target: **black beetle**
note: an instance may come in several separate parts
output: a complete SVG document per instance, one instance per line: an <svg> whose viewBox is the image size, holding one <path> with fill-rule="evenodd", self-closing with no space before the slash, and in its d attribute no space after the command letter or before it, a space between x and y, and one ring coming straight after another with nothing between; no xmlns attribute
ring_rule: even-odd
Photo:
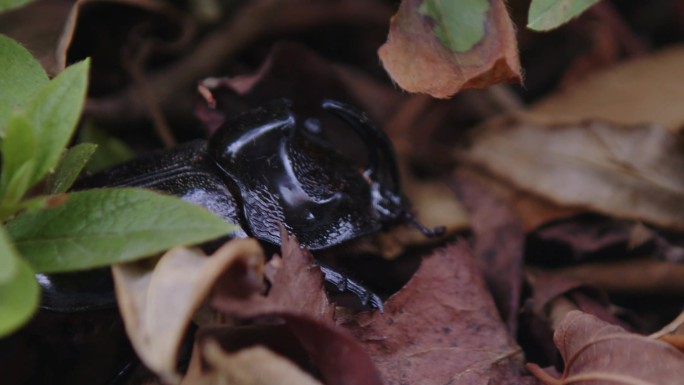
<svg viewBox="0 0 684 385"><path fill-rule="evenodd" d="M320 107L341 119L365 145L365 167L341 154L322 133L320 122L313 118L301 119L293 112L291 101L279 99L265 106L251 110L225 121L208 141L198 140L181 145L174 149L149 155L79 181L74 189L129 186L148 188L176 195L187 201L200 205L229 222L241 225L230 237L245 237L249 235L273 245L279 245L281 224L311 250L322 250L380 230L397 221L410 221L429 237L439 234L441 229L429 230L420 225L408 211L408 203L401 193L398 169L393 148L386 134L373 124L365 113L345 104L331 100L324 100ZM64 296L54 277L41 275L47 307L62 311L79 310L103 306L103 301L87 300L81 296ZM321 266L326 280L340 290L354 293L365 303L382 310L382 302L379 297L347 277L325 266Z"/></svg>
<svg viewBox="0 0 684 385"><path fill-rule="evenodd" d="M398 171L393 148L385 133L373 124L366 114L348 105L332 100L323 100L321 107L342 119L366 145L367 166L360 168L337 151L336 147L320 136L320 125L315 119L300 119L293 113L289 100L282 99L246 112L224 122L209 141L197 140L168 151L144 157L82 181L77 188L128 186L144 187L176 195L187 201L201 205L226 220L242 227L233 236L243 237L248 235L275 245L279 245L281 224L311 250L321 250L381 230L394 222L414 219L409 213L407 201L401 193ZM433 234L421 227L428 236Z"/></svg>

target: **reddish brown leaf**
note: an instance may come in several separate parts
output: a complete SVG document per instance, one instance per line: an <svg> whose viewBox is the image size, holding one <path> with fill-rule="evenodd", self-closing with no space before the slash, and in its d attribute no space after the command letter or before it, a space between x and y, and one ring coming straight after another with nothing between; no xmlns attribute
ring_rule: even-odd
<svg viewBox="0 0 684 385"><path fill-rule="evenodd" d="M433 24L428 17L418 10L424 2L418 0L403 0L397 13L392 17L388 41L379 49L379 54L385 68L395 82L404 89L410 92L426 93L439 98L448 98L462 89L473 88L483 88L499 82L510 81L521 81L520 67L514 28L509 18L504 2L500 0L490 0L484 21L484 36L471 48L463 52L458 52L446 47L433 31Z"/></svg>
<svg viewBox="0 0 684 385"><path fill-rule="evenodd" d="M468 384L485 383L512 384L524 381L520 375L523 358L521 350L507 332L506 327L500 319L474 259L464 243L461 242L438 251L424 259L422 266L405 287L386 302L385 313L362 313L344 323L364 345L389 384L444 384L451 383Z"/></svg>
<svg viewBox="0 0 684 385"><path fill-rule="evenodd" d="M231 292L215 291L211 301L212 305L222 312L243 318L250 318L269 313L284 311L295 314L304 314L326 320L332 320L333 308L328 299L325 291L322 273L308 250L301 247L295 238L283 231L281 251L283 255L282 259L276 256L268 265L277 268L268 296L237 297Z"/></svg>
<svg viewBox="0 0 684 385"><path fill-rule="evenodd" d="M477 257L482 272L503 319L507 324L512 335L516 335L518 311L521 291L523 258L524 236L521 224L507 204L493 192L474 180L464 176L459 176L455 183L455 187L471 215L471 227L474 234L473 254Z"/></svg>
<svg viewBox="0 0 684 385"><path fill-rule="evenodd" d="M276 271L268 296L262 297L237 298L229 293L216 292L211 302L214 308L226 315L243 319L249 318L253 321L264 321L276 317L283 320L313 361L325 380L326 384L381 384L382 382L373 363L360 344L345 330L332 322L333 308L328 301L323 285L322 273L307 250L300 247L296 239L282 231L282 258Z"/></svg>
<svg viewBox="0 0 684 385"><path fill-rule="evenodd" d="M562 356L566 366L561 378L553 377L534 364L527 364L528 369L546 384L560 385L565 384L604 384L681 384L681 375L684 370L684 354L665 343L627 332L618 326L602 321L595 317L579 311L572 311L567 315L554 334L554 340Z"/></svg>

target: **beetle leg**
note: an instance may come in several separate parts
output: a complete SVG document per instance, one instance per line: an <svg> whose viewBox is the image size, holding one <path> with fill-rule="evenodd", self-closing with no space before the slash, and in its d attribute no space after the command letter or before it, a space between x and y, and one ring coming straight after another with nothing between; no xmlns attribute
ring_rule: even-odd
<svg viewBox="0 0 684 385"><path fill-rule="evenodd" d="M432 238L439 237L445 234L446 230L446 226L440 226L432 228L431 229L426 227L421 223L418 220L414 215L407 211L406 211L404 215L406 220L413 224L425 237Z"/></svg>
<svg viewBox="0 0 684 385"><path fill-rule="evenodd" d="M318 264L324 275L324 281L336 287L339 292L348 292L353 294L358 297L362 305L370 307L378 310L382 313L384 310L382 299L372 291L353 279L327 266Z"/></svg>

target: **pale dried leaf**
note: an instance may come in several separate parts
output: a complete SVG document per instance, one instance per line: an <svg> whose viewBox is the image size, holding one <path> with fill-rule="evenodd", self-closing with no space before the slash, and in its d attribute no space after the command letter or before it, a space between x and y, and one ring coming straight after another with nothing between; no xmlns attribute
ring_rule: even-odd
<svg viewBox="0 0 684 385"><path fill-rule="evenodd" d="M190 249L182 247L175 248L164 254L154 268L148 263L133 263L116 265L112 267L119 307L125 323L127 333L136 352L145 365L167 382L178 383L180 378L176 370L176 362L179 345L194 313L204 301L218 280L231 266L239 262L245 264L249 270L259 272L264 258L263 253L258 243L252 239L236 239L227 243L209 257L197 249Z"/></svg>
<svg viewBox="0 0 684 385"><path fill-rule="evenodd" d="M470 147L457 150L456 154L459 159L484 168L521 188L529 190L560 204L583 207L612 216L641 220L672 229L684 229L684 172L684 139L657 125L623 126L601 121L589 121L579 124L553 124L541 122L528 116L518 116L491 121L475 129Z"/></svg>
<svg viewBox="0 0 684 385"><path fill-rule="evenodd" d="M214 341L208 341L204 344L202 355L209 368L201 369L201 360L194 356L198 354L197 348L193 353L192 363L187 375L181 384L203 385L224 384L257 385L269 385L273 384L292 385L321 385L321 383L287 359L264 347L256 346L248 348L232 353L227 353L223 351L218 343Z"/></svg>
<svg viewBox="0 0 684 385"><path fill-rule="evenodd" d="M554 333L554 340L565 362L566 367L560 379L553 377L534 364L528 364L528 369L545 383L554 385L571 384L607 384L656 385L681 384L684 367L684 354L668 344L635 334L628 333L620 327L600 320L594 316L578 311L570 311Z"/></svg>
<svg viewBox="0 0 684 385"><path fill-rule="evenodd" d="M521 81L520 67L514 29L507 12L504 2L500 0L491 0L483 2L488 6L484 15L483 24L484 36L467 50L459 52L447 47L433 30L436 22L419 10L424 3L419 0L404 0L391 20L390 31L387 42L379 49L379 55L383 65L394 81L401 87L410 92L426 93L439 98L448 98L462 89L473 88L483 88L499 82L510 81Z"/></svg>
<svg viewBox="0 0 684 385"><path fill-rule="evenodd" d="M684 100L684 46L675 46L593 74L584 81L539 102L530 108L532 113L551 117L555 120L574 121L588 119L602 119L627 124L656 123L676 132L684 126L684 109L675 101Z"/></svg>

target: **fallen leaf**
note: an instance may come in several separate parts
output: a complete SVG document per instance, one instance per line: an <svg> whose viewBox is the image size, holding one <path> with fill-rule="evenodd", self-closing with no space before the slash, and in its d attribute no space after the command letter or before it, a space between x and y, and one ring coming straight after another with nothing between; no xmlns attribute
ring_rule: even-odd
<svg viewBox="0 0 684 385"><path fill-rule="evenodd" d="M311 385L321 384L310 375L285 358L274 353L269 349L259 346L250 347L234 353L227 353L223 351L218 343L214 341L207 341L203 347L202 357L205 361L208 368L198 368L200 360L193 357L195 364L181 384L206 385L221 383L247 385L268 385L272 384Z"/></svg>
<svg viewBox="0 0 684 385"><path fill-rule="evenodd" d="M483 88L499 82L511 81L521 82L521 75L514 29L502 0L485 0L462 2L403 0L397 13L392 17L388 39L378 52L383 65L394 81L402 88L410 92L426 93L439 98L448 98L462 89L473 88Z"/></svg>
<svg viewBox="0 0 684 385"><path fill-rule="evenodd" d="M660 261L647 258L640 258L579 265L554 270L556 274L598 287L602 288L610 293L623 294L650 295L670 295L679 296L684 295L684 265Z"/></svg>
<svg viewBox="0 0 684 385"><path fill-rule="evenodd" d="M565 362L565 368L561 378L555 378L536 365L531 363L526 366L532 373L545 383L554 385L584 383L651 384L681 384L681 374L684 369L684 354L665 343L627 332L619 326L610 324L591 315L578 311L569 312L554 334L554 340ZM644 357L648 357L648 363L644 362Z"/></svg>
<svg viewBox="0 0 684 385"><path fill-rule="evenodd" d="M332 322L333 307L328 302L320 269L315 265L309 252L299 246L295 238L282 231L282 264L277 270L271 284L271 289L266 297L253 296L244 300L217 290L211 300L212 307L224 315L254 322L277 319L282 319L306 351L327 384L382 384L377 370L362 346L349 332Z"/></svg>
<svg viewBox="0 0 684 385"><path fill-rule="evenodd" d="M456 155L458 159L482 167L521 188L532 191L559 204L583 207L612 216L640 220L673 229L684 229L684 207L681 203L684 195L684 139L656 125L623 126L602 121L587 121L580 124L553 124L522 115L487 122L474 130L469 147L458 149Z"/></svg>
<svg viewBox="0 0 684 385"><path fill-rule="evenodd" d="M481 184L496 193L500 198L505 200L521 221L525 232L531 232L546 223L565 218L574 216L584 211L578 208L558 205L543 197L517 187L500 178L497 178L481 170L461 165L454 172L455 178L460 177L467 177Z"/></svg>
<svg viewBox="0 0 684 385"><path fill-rule="evenodd" d="M629 242L634 223L627 221L623 221L593 216L582 216L544 226L531 234L528 241L527 254L528 261L534 260L544 264L579 262L588 259L596 259L603 255L609 256L617 254L627 255L629 248Z"/></svg>
<svg viewBox="0 0 684 385"><path fill-rule="evenodd" d="M511 384L523 382L521 374L523 355L498 315L493 301L489 295L475 260L464 243L459 242L424 258L422 265L406 286L385 303L385 313L361 313L352 319L344 320L344 325L361 341L381 372L386 382L390 384L407 384L486 383Z"/></svg>
<svg viewBox="0 0 684 385"><path fill-rule="evenodd" d="M502 318L506 323L511 334L516 335L522 280L523 254L525 238L521 224L507 204L492 191L474 180L460 175L453 185L464 204L469 209L471 220L471 228L474 235L473 252L477 259L484 277Z"/></svg>
<svg viewBox="0 0 684 385"><path fill-rule="evenodd" d="M222 246L209 258L200 251L182 247L174 248L162 256L155 266L151 266L148 261L115 265L112 268L119 307L125 323L127 333L136 352L145 365L168 383L179 383L180 377L176 370L178 350L184 334L195 312L207 297L219 278L225 277L226 271L235 265L240 264L247 266L247 270L257 272L263 261L263 251L254 239L235 239ZM253 280L244 284L253 287Z"/></svg>
<svg viewBox="0 0 684 385"><path fill-rule="evenodd" d="M671 101L684 98L684 46L674 46L597 72L588 77L584 81L544 99L531 107L530 112L535 114L553 118L556 122L560 121L575 122L587 119L602 119L624 124L657 123L673 131L679 131L684 125L684 110Z"/></svg>
<svg viewBox="0 0 684 385"><path fill-rule="evenodd" d="M215 290L210 301L211 305L222 312L243 318L255 317L265 313L271 313L282 311L305 314L322 319L332 320L334 308L328 300L324 287L323 274L308 250L301 247L295 237L281 229L282 244L281 248L282 258L277 256L269 262L269 266L278 266L272 281L268 296L248 296L236 297L233 290L225 292L219 289Z"/></svg>

